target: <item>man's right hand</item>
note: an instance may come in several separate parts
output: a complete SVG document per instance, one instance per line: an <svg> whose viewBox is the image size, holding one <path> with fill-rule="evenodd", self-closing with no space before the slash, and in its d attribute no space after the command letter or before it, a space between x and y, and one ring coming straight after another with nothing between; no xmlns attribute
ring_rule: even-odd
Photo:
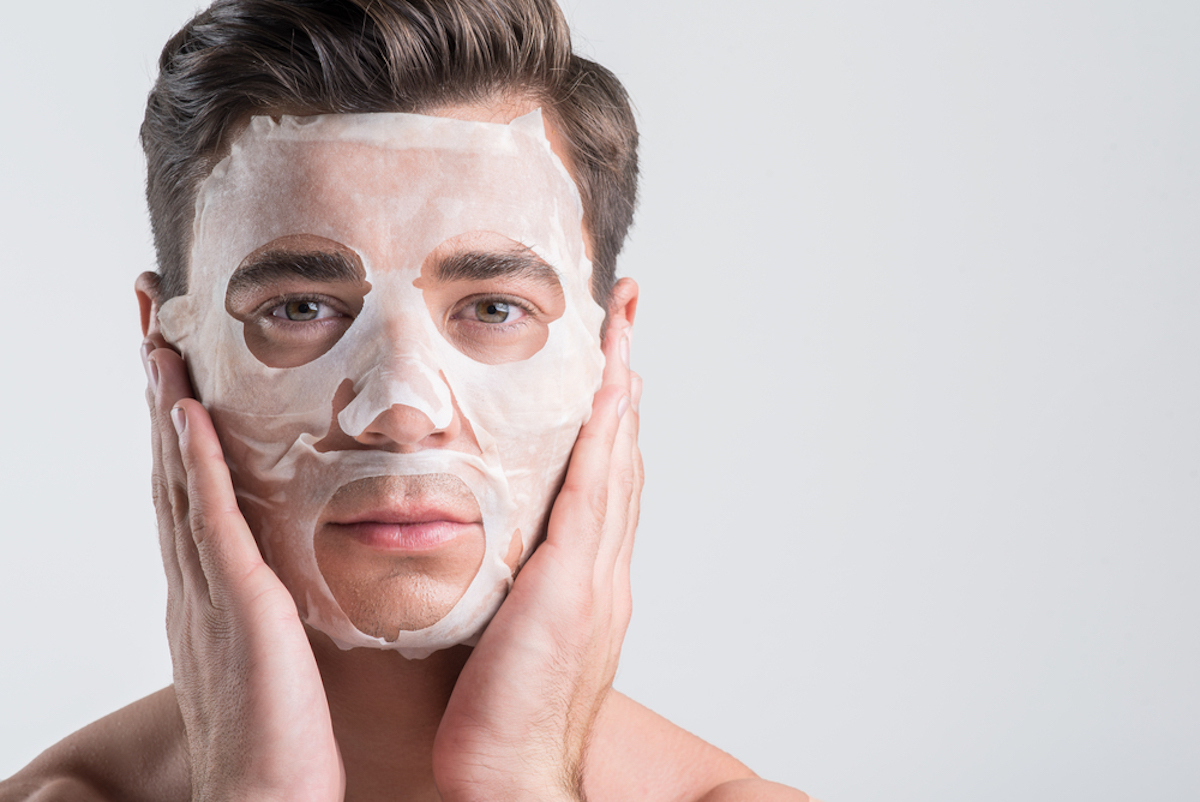
<svg viewBox="0 0 1200 802"><path fill-rule="evenodd" d="M188 736L193 800L285 800L292 802L343 800L345 776L319 671L293 599L263 559L238 505L216 433L204 407L193 398L184 360L153 331L142 349L150 384L148 394L152 423L153 491L168 587L167 623L176 693Z"/></svg>

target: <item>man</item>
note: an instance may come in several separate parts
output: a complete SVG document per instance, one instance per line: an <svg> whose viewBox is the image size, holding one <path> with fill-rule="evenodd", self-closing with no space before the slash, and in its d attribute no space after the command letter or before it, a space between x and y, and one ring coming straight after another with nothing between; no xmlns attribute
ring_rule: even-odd
<svg viewBox="0 0 1200 802"><path fill-rule="evenodd" d="M613 274L636 194L636 133L624 92L609 72L570 53L569 32L551 0L409 2L220 0L167 43L143 128L150 209L161 271L138 278L156 462L154 487L169 594L167 620L176 683L66 738L0 788L0 799L445 799L804 799L801 793L760 780L740 763L610 689L630 611L628 570L642 479L636 440L640 381L627 367L638 288Z"/></svg>

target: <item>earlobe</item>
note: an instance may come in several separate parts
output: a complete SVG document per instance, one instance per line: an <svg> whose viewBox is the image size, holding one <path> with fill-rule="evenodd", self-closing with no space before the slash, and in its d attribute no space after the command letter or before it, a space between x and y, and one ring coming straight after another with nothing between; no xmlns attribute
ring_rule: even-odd
<svg viewBox="0 0 1200 802"><path fill-rule="evenodd" d="M153 272L142 272L135 282L135 290L139 305L142 332L145 338L158 333L158 326L157 317L159 306L159 275Z"/></svg>

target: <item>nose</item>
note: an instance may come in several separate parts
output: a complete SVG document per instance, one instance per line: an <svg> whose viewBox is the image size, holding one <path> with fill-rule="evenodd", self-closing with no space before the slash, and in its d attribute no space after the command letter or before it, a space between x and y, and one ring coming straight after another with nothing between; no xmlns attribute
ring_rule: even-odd
<svg viewBox="0 0 1200 802"><path fill-rule="evenodd" d="M448 442L456 438L461 430L457 415L452 415L449 424L445 426L439 426L425 414L415 408L401 404L395 404L382 412L361 432L353 437L362 444L377 447L384 447L394 444L402 446L418 446L425 442L432 436L436 436L437 442L428 444L435 447L442 445L442 441Z"/></svg>
<svg viewBox="0 0 1200 802"><path fill-rule="evenodd" d="M336 416L341 430L362 444L377 447L400 446L443 445L459 436L461 425L449 388L442 376L431 368L429 360L418 355L403 355L374 366L354 384L355 398ZM432 435L438 442L426 443Z"/></svg>

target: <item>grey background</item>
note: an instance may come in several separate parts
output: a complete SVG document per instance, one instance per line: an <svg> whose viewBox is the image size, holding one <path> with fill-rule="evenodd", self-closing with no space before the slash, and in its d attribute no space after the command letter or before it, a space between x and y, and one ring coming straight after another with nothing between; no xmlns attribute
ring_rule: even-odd
<svg viewBox="0 0 1200 802"><path fill-rule="evenodd" d="M1200 615L1200 5L1182 2L871 2L738 4L572 0L566 6L580 46L624 79L639 109L644 145L643 206L621 266L644 290L632 355L645 380L643 443L648 476L635 572L635 612L616 686L774 778L834 802L869 800L1183 800L1200 798ZM0 506L5 518L0 586L0 777L72 730L171 681L162 621L165 593L149 496L149 457L133 278L153 263L141 198L142 162L135 135L159 47L193 9L192 2L23 4L0 24L0 222L5 264L0 359Z"/></svg>

